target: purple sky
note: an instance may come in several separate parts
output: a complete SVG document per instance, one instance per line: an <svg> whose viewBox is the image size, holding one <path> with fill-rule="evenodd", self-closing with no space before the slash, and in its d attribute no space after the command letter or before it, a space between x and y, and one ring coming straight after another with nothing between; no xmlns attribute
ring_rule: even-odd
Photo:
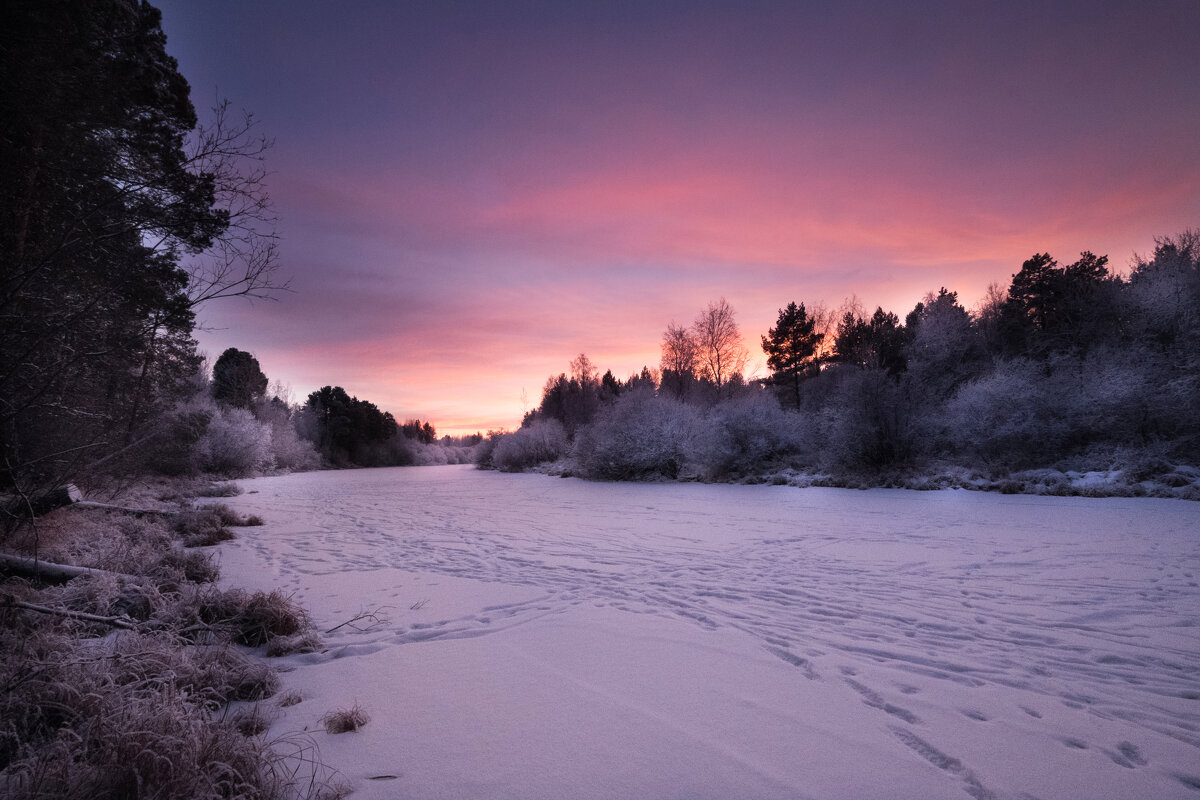
<svg viewBox="0 0 1200 800"><path fill-rule="evenodd" d="M202 111L219 94L253 112L277 145L269 157L270 187L281 219L282 265L295 291L267 304L226 301L204 309L201 345L214 357L230 345L255 353L269 377L290 383L297 398L332 383L403 418L417 416L452 434L519 424L523 394L536 406L543 382L581 351L620 377L658 362L660 335L670 321L689 323L707 302L723 296L733 305L762 375L758 340L789 301L840 306L848 297L904 315L927 292L946 285L971 307L993 281L1005 285L1024 259L1047 250L1066 263L1085 249L1107 255L1120 270L1162 236L1200 225L1200 2L697 3L307 2L300 0L159 0L169 45Z"/></svg>

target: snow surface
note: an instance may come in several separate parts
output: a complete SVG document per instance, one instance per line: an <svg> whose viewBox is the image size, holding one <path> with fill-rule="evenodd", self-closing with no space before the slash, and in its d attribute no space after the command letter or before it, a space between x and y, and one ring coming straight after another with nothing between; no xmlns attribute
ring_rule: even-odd
<svg viewBox="0 0 1200 800"><path fill-rule="evenodd" d="M269 735L280 738L305 730L358 798L1199 798L1200 774L1200 505L1182 500L1011 496L952 490L927 492L685 484L607 484L450 466L306 473L240 482L250 493L224 502L267 519L220 549L225 584L295 593L323 630L380 607L389 619L364 631L345 626L326 637L326 652L282 658L284 692L299 692L303 702L279 711ZM372 720L353 734L326 735L318 722L323 713L359 703Z"/></svg>

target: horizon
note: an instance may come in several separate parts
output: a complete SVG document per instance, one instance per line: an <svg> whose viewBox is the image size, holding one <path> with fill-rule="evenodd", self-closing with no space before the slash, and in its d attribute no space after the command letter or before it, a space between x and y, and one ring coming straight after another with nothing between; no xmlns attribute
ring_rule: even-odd
<svg viewBox="0 0 1200 800"><path fill-rule="evenodd" d="M1084 250L1109 257L1112 270L1125 273L1133 256L1200 222L1200 164L1194 132L1200 119L1200 64L1179 57L1200 27L1200 8L1192 3L1008 6L1000 12L931 2L920 11L871 2L832 10L769 2L746 11L715 3L618 4L601 8L541 4L411 6L160 1L164 31L202 120L218 95L253 113L276 148L268 155L269 187L281 220L281 272L295 290L266 303L225 302L204 308L196 338L212 360L229 346L255 354L268 378L290 385L297 401L321 386L337 385L401 419L429 420L443 436L519 426L524 410L537 405L543 383L581 352L620 379L659 362L659 340L670 321L687 325L707 302L724 296L734 308L758 376L766 370L757 343L789 301L836 308L849 298L904 316L925 294L944 286L973 308L993 281L1004 287L1026 258L1043 251L1068 264Z"/></svg>

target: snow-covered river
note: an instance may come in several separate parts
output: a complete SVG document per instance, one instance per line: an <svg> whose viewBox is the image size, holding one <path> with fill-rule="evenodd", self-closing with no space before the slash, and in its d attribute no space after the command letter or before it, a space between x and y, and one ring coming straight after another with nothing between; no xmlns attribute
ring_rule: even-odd
<svg viewBox="0 0 1200 800"><path fill-rule="evenodd" d="M284 659L286 687L304 700L278 712L272 736L307 729L359 798L1043 798L1200 797L1200 504L1168 500L1029 497L951 491L925 492L683 484L604 484L541 476L481 473L468 466L307 473L239 482L248 493L225 502L268 521L219 548L226 584L292 592L325 630L366 611L381 611L380 624L344 626L326 637L326 652ZM333 737L317 730L321 714L356 701L373 717L361 731Z"/></svg>

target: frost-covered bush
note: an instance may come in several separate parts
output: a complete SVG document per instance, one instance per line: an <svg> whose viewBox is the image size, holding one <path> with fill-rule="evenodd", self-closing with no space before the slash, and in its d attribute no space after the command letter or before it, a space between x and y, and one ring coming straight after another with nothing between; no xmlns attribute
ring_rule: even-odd
<svg viewBox="0 0 1200 800"><path fill-rule="evenodd" d="M873 472L901 464L913 457L916 441L911 416L900 385L882 369L841 368L842 374L822 414L825 430L823 459L827 467L840 471Z"/></svg>
<svg viewBox="0 0 1200 800"><path fill-rule="evenodd" d="M943 450L1011 469L1047 465L1088 452L1098 455L1120 449L1162 449L1162 442L1174 442L1177 447L1195 439L1197 381L1165 379L1164 371L1151 359L1100 349L1082 357L1069 353L1039 363L1018 359L998 364L992 373L966 385L946 405L945 413L932 424ZM1109 463L1078 463L1083 467L1104 469Z"/></svg>
<svg viewBox="0 0 1200 800"><path fill-rule="evenodd" d="M422 466L475 463L475 448L438 442L430 444L415 442L415 463Z"/></svg>
<svg viewBox="0 0 1200 800"><path fill-rule="evenodd" d="M493 461L494 452L497 445L508 432L502 429L488 431L487 437L482 440L476 447L474 451L474 462L479 469L495 469L496 466Z"/></svg>
<svg viewBox="0 0 1200 800"><path fill-rule="evenodd" d="M492 464L500 470L512 472L519 471L539 463L553 461L566 452L568 443L566 432L561 422L555 419L542 419L500 438L491 455Z"/></svg>
<svg viewBox="0 0 1200 800"><path fill-rule="evenodd" d="M783 410L774 395L764 392L748 392L712 407L705 415L703 428L689 444L689 459L708 477L748 473L776 465L781 459L801 452L805 443L801 433L802 419L800 414Z"/></svg>
<svg viewBox="0 0 1200 800"><path fill-rule="evenodd" d="M272 436L270 427L256 420L248 410L237 408L217 408L205 432L196 443L192 454L200 471L232 476L251 475L271 468L273 464L271 447Z"/></svg>
<svg viewBox="0 0 1200 800"><path fill-rule="evenodd" d="M1015 359L998 364L991 373L963 386L947 404L939 424L944 445L951 450L994 464L1009 466L1024 465L1035 461L1037 453L1057 453L1067 434L1063 398L1054 396L1040 374L1043 366L1025 359Z"/></svg>
<svg viewBox="0 0 1200 800"><path fill-rule="evenodd" d="M703 432L703 422L700 411L694 407L666 397L656 397L649 391L636 391L621 396L616 402L602 411L593 423L578 433L574 454L583 473L589 477L608 480L635 480L662 476L674 478L683 470L694 443Z"/></svg>
<svg viewBox="0 0 1200 800"><path fill-rule="evenodd" d="M301 438L289 420L282 423L271 425L270 454L276 469L295 471L315 469L320 466L320 457L311 442Z"/></svg>

